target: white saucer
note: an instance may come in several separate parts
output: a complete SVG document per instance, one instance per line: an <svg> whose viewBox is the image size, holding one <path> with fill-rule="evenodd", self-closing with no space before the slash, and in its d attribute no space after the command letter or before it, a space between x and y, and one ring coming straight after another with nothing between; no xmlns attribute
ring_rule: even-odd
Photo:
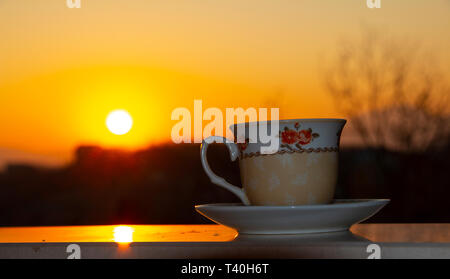
<svg viewBox="0 0 450 279"><path fill-rule="evenodd" d="M332 204L315 205L293 206L247 206L237 203L207 204L195 206L196 211L211 220L215 222L237 230L241 234L292 234L317 233L343 231L347 230L353 225L369 218L376 213L390 201L389 199L335 199Z"/></svg>

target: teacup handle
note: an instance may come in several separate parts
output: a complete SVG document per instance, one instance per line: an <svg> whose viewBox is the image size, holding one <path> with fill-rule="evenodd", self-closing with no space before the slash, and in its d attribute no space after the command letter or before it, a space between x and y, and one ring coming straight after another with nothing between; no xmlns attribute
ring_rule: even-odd
<svg viewBox="0 0 450 279"><path fill-rule="evenodd" d="M244 205L251 205L243 189L240 188L229 183L223 178L216 175L211 169L207 161L207 153L208 145L215 142L220 143L225 143L229 151L231 156L231 160L234 161L239 157L239 149L237 145L233 142L227 139L227 138L215 136L211 136L203 140L201 147L201 159L202 165L211 182L224 188L230 191L240 198Z"/></svg>

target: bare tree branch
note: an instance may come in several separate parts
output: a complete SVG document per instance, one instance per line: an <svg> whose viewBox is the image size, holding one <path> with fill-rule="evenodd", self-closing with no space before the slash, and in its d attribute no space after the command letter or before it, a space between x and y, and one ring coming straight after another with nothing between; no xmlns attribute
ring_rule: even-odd
<svg viewBox="0 0 450 279"><path fill-rule="evenodd" d="M378 148L393 149L408 151L423 151L448 144L450 132L449 101L450 91L449 82L439 70L436 63L432 63L433 59L427 59L420 50L417 43L390 38L370 28L364 28L360 42L354 43L345 42L340 44L335 58L330 67L325 71L324 82L327 89L333 98L338 109L349 117L354 127L364 144Z"/></svg>

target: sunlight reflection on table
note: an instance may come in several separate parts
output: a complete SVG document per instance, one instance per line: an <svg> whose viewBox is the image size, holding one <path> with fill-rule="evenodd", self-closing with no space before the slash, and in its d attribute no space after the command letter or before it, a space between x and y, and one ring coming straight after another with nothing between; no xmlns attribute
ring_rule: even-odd
<svg viewBox="0 0 450 279"><path fill-rule="evenodd" d="M213 225L197 225L195 226L185 225L106 225L104 226L63 226L41 227L9 227L0 228L0 243L19 243L42 242L116 242L120 244L128 244L132 242L220 242L233 240L238 233L234 230L226 227Z"/></svg>
<svg viewBox="0 0 450 279"><path fill-rule="evenodd" d="M63 242L67 243L88 242L115 242L124 247L133 242L207 242L250 241L244 236L237 237L237 231L220 225L104 225L100 226L63 226L41 227L0 227L0 243L24 243ZM330 239L344 241L362 241L366 239L376 242L441 242L445 243L450 242L450 224L358 224L351 227L351 232L335 234ZM308 237L315 241L326 236L325 234L308 236L295 236L298 241ZM284 238L289 240L289 237L273 237L272 241L285 242ZM266 236L253 237L251 242L262 238L264 243Z"/></svg>

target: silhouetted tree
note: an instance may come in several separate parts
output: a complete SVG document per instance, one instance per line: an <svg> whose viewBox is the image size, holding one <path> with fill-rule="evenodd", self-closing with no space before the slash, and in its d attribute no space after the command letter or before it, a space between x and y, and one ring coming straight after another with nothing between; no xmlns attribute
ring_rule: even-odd
<svg viewBox="0 0 450 279"><path fill-rule="evenodd" d="M324 73L326 87L332 96L339 110L347 115L356 131L366 145L379 148L409 151L424 151L432 148L441 147L448 144L450 133L449 101L450 89L448 81L438 67L438 63L427 57L415 42L391 37L372 28L363 28L363 33L360 41L344 42L339 45L336 56Z"/></svg>

